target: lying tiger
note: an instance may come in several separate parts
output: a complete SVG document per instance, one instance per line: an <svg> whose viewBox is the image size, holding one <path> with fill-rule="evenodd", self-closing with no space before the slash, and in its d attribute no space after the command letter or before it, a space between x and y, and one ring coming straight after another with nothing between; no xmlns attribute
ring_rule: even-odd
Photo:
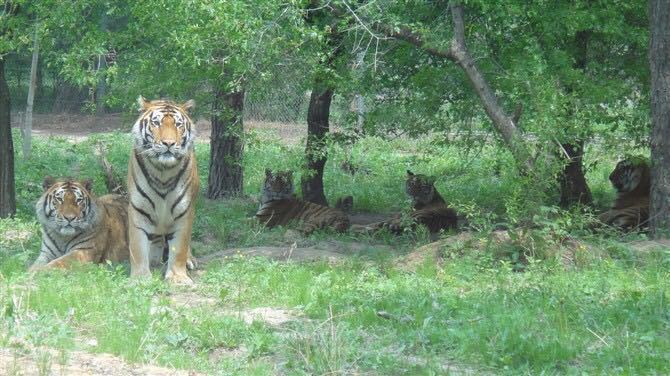
<svg viewBox="0 0 670 376"><path fill-rule="evenodd" d="M297 199L294 193L294 187L292 177L292 171L279 171L275 173L266 168L266 176L261 195L261 203L255 217L267 227L284 226L293 221L298 222L300 231L305 234L309 234L315 230L329 228L339 232L345 232L350 226L349 218L340 210ZM351 202L348 198L344 200L348 206Z"/></svg>
<svg viewBox="0 0 670 376"><path fill-rule="evenodd" d="M385 228L396 234L402 233L406 227L413 228L418 224L425 226L433 238L442 230L453 230L457 228L457 214L453 209L449 208L446 202L439 193L434 186L435 178L420 174L415 174L407 169L407 177L405 187L406 193L412 201L412 212L410 213L409 226L399 215L389 220L368 225L363 226L365 231L374 231Z"/></svg>
<svg viewBox="0 0 670 376"><path fill-rule="evenodd" d="M610 210L599 215L599 220L603 223L625 230L630 230L637 229L646 225L649 219L650 192L651 188L650 170L648 162L643 159L639 159L629 158L618 163L609 177L610 182L617 191L617 197L614 204Z"/></svg>
<svg viewBox="0 0 670 376"><path fill-rule="evenodd" d="M109 194L96 198L92 193L90 180L79 181L67 178L57 180L48 176L43 183L44 192L36 204L36 216L42 227L41 253L31 267L31 270L54 267L65 268L76 262L84 263L88 262L99 263L107 261L120 261L127 260L129 256L127 227L128 219L127 212L128 200L121 195Z"/></svg>

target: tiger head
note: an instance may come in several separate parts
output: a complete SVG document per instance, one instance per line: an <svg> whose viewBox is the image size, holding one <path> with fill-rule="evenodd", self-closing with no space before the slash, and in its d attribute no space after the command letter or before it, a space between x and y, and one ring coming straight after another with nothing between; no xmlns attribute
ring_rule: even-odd
<svg viewBox="0 0 670 376"><path fill-rule="evenodd" d="M407 170L407 176L405 188L406 193L413 201L414 205L425 205L433 202L436 197L436 190L434 186L435 179L434 177L420 174L415 174L409 170Z"/></svg>
<svg viewBox="0 0 670 376"><path fill-rule="evenodd" d="M191 120L188 115L188 111L194 106L194 102L190 100L182 104L178 104L168 100L158 100L148 101L141 96L138 99L139 109L141 113L132 130L135 140L135 148L140 155L145 155L161 164L169 167L175 165L193 149L194 131Z"/></svg>
<svg viewBox="0 0 670 376"><path fill-rule="evenodd" d="M627 159L620 161L610 175L609 179L618 193L627 193L639 188L643 189L646 187L650 186L650 172L648 163L645 159L639 158L627 158Z"/></svg>
<svg viewBox="0 0 670 376"><path fill-rule="evenodd" d="M91 180L78 181L70 179L55 179L49 176L44 179L43 185L44 191L36 205L36 211L37 217L42 225L62 235L71 236L84 231L92 226L96 208L91 191Z"/></svg>
<svg viewBox="0 0 670 376"><path fill-rule="evenodd" d="M292 176L293 172L289 170L284 171L280 171L273 173L270 169L266 169L265 172L266 178L262 190L262 202L267 202L275 200L294 198L294 188Z"/></svg>

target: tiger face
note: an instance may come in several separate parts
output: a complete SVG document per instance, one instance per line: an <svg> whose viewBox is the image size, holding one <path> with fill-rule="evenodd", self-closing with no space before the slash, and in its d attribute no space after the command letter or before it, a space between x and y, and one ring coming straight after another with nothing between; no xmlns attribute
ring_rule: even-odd
<svg viewBox="0 0 670 376"><path fill-rule="evenodd" d="M646 163L632 161L628 159L619 162L608 178L619 193L625 193L630 192L637 188L645 175L645 171L649 169Z"/></svg>
<svg viewBox="0 0 670 376"><path fill-rule="evenodd" d="M285 171L280 171L273 173L269 168L265 172L266 176L262 192L262 202L266 202L276 200L292 198L294 197L294 187L292 177L293 172L289 170Z"/></svg>
<svg viewBox="0 0 670 376"><path fill-rule="evenodd" d="M133 127L133 132L135 139L135 147L140 154L148 156L152 160L168 167L176 165L179 161L193 149L194 136L192 122L188 115L188 111L194 106L192 99L180 105L167 100L161 100L147 101L140 95L138 102L142 113Z"/></svg>
<svg viewBox="0 0 670 376"><path fill-rule="evenodd" d="M415 174L408 170L407 171L407 178L405 187L406 193L414 202L414 204L425 205L429 204L434 200L436 191L434 186L435 178L420 174Z"/></svg>
<svg viewBox="0 0 670 376"><path fill-rule="evenodd" d="M43 183L44 193L38 201L36 205L36 211L38 219L43 225L65 236L71 236L86 230L92 225L91 220L95 214L95 208L92 201L91 186L91 180L77 181L70 179L56 180L51 177L46 177Z"/></svg>

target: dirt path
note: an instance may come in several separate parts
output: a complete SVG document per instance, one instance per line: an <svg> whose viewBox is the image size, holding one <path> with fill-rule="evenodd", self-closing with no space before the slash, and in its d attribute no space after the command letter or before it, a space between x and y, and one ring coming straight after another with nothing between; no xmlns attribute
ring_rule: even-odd
<svg viewBox="0 0 670 376"><path fill-rule="evenodd" d="M34 114L33 136L60 136L80 141L92 134L119 131L126 132L130 131L135 118L129 115L115 114L93 115L71 114ZM299 124L290 124L247 120L244 124L246 132L262 131L264 137L279 138L288 145L300 144L306 135L306 127ZM197 139L203 142L210 142L211 124L209 120L201 118L197 120L195 124ZM12 113L12 127L20 128L23 120L20 114Z"/></svg>
<svg viewBox="0 0 670 376"><path fill-rule="evenodd" d="M0 375L57 375L80 376L88 375L103 376L196 376L202 375L193 371L176 370L152 365L131 364L118 357L107 354L93 354L80 351L71 351L63 353L53 349L40 348L31 350L26 354L17 350L9 349L0 349Z"/></svg>

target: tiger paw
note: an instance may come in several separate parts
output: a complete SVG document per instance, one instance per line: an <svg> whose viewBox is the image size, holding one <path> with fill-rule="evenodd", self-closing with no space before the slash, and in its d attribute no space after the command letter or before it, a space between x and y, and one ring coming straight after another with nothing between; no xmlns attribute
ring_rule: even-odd
<svg viewBox="0 0 670 376"><path fill-rule="evenodd" d="M169 283L175 285L193 285L194 283L192 279L185 273L187 272L180 272L176 273L169 270L168 269L165 276L165 280Z"/></svg>
<svg viewBox="0 0 670 376"><path fill-rule="evenodd" d="M196 258L190 255L186 263L187 270L191 271L196 269L198 266L198 262Z"/></svg>

